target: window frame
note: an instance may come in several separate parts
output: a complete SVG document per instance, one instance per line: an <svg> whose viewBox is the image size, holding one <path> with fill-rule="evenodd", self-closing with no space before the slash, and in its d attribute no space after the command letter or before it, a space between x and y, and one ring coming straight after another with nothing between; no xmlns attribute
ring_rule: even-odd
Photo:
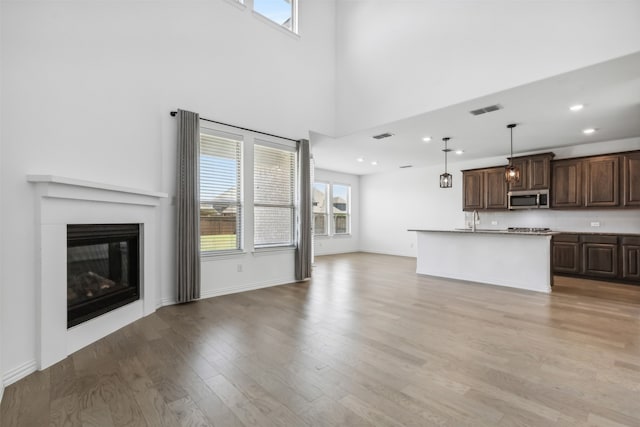
<svg viewBox="0 0 640 427"><path fill-rule="evenodd" d="M350 184L343 183L339 182L331 182L331 198L330 211L331 232L331 236L351 236L351 195L352 189ZM348 191L347 190L346 210L344 215L346 216L346 232L336 232L337 228L335 222L335 217L336 215L333 211L334 188L336 185L339 186L346 187Z"/></svg>
<svg viewBox="0 0 640 427"><path fill-rule="evenodd" d="M297 148L295 143L278 142L262 137L254 137L253 144L254 155L253 158L253 199L252 203L253 211L253 248L255 252L274 250L278 250L294 248L296 244L298 230L297 221L297 216L299 211L298 204L298 157ZM291 190L291 205L286 205L275 203L256 203L256 148L263 147L284 151L292 154L293 158L291 174L292 185ZM291 208L291 239L289 242L274 243L256 243L257 230L256 223L256 207Z"/></svg>
<svg viewBox="0 0 640 427"><path fill-rule="evenodd" d="M314 181L312 187L312 191L315 191L315 184L321 184L325 186L325 196L326 200L325 205L325 212L321 215L325 216L325 233L316 233L315 220L316 215L320 213L313 212L314 207L313 204L313 192L312 195L312 203L313 225L313 235L319 237L326 237L331 235L331 221L330 208L331 204L326 202L331 202L331 183L323 181Z"/></svg>
<svg viewBox="0 0 640 427"><path fill-rule="evenodd" d="M291 28L287 28L287 27L275 21L269 17L258 11L255 7L255 0L250 0L251 4L250 5L252 12L256 17L285 31L290 34L299 35L298 28L298 8L299 10L298 0L291 0ZM247 4L246 0L243 4Z"/></svg>
<svg viewBox="0 0 640 427"><path fill-rule="evenodd" d="M200 134L207 134L211 136L226 139L234 140L238 142L238 158L235 159L238 169L236 173L238 181L236 189L238 194L236 205L236 247L232 249L203 250L202 245L202 229L198 236L199 241L200 255L203 258L237 254L244 252L244 227L245 211L244 188L245 179L244 168L244 153L246 140L245 135L221 130L206 125L207 122L200 120ZM198 196L199 200L199 225L201 224L202 218L201 212L203 200L200 192L202 184L202 170L200 166L202 147L202 136L200 136L200 151L198 155L199 169L199 192Z"/></svg>

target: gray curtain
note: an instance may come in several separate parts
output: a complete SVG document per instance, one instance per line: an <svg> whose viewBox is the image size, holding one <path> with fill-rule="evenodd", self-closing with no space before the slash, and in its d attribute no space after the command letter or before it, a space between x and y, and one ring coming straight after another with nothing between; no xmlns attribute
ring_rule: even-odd
<svg viewBox="0 0 640 427"><path fill-rule="evenodd" d="M176 204L177 210L177 233L176 250L177 254L176 271L176 283L177 303L183 303L200 298L200 279L199 206L199 149L200 145L199 114L179 109L177 114L178 134L178 153L177 176Z"/></svg>
<svg viewBox="0 0 640 427"><path fill-rule="evenodd" d="M295 278L299 281L311 277L312 235L312 214L310 156L309 140L301 140L297 142L298 152L298 171L300 195L299 218L299 228L298 239L295 256Z"/></svg>

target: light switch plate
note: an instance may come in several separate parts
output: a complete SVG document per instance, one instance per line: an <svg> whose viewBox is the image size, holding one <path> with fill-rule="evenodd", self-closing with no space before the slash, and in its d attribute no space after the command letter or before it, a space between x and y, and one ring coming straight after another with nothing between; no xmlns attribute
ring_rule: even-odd
<svg viewBox="0 0 640 427"><path fill-rule="evenodd" d="M498 221L496 220L492 220L491 223L491 225L498 225Z"/></svg>
<svg viewBox="0 0 640 427"><path fill-rule="evenodd" d="M600 227L601 225L600 221L594 221L590 222L591 227Z"/></svg>

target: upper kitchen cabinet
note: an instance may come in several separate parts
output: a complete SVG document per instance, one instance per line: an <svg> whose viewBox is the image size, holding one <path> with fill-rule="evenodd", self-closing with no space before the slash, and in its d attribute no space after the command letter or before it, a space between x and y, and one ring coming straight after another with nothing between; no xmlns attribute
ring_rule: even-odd
<svg viewBox="0 0 640 427"><path fill-rule="evenodd" d="M623 155L622 157L623 165L623 205L626 207L640 207L640 152L636 152Z"/></svg>
<svg viewBox="0 0 640 427"><path fill-rule="evenodd" d="M497 167L484 170L485 186L485 209L507 209L508 205L507 194L507 184L505 180L505 167Z"/></svg>
<svg viewBox="0 0 640 427"><path fill-rule="evenodd" d="M554 157L554 153L544 153L537 155L513 158L512 162L514 166L520 168L520 182L509 184L509 191L534 190L540 190L549 189L551 170L551 161Z"/></svg>
<svg viewBox="0 0 640 427"><path fill-rule="evenodd" d="M514 166L520 170L520 180L514 183L510 183L508 187L509 191L513 191L528 190L528 184L529 162L527 158L521 157L519 158L514 158L510 161Z"/></svg>
<svg viewBox="0 0 640 427"><path fill-rule="evenodd" d="M469 171L463 171L463 210L468 211L484 209L484 172L481 170L471 170Z"/></svg>
<svg viewBox="0 0 640 427"><path fill-rule="evenodd" d="M582 196L583 192L582 167L583 163L581 159L556 160L552 164L552 176L551 197L552 207L557 208L578 208L583 206Z"/></svg>
<svg viewBox="0 0 640 427"><path fill-rule="evenodd" d="M478 210L507 210L507 186L504 174L505 170L504 166L489 168L463 171L463 210L467 211Z"/></svg>
<svg viewBox="0 0 640 427"><path fill-rule="evenodd" d="M586 207L616 207L620 205L620 156L615 155L611 156L605 156L589 157L584 160L585 174L585 191L586 195L585 204Z"/></svg>

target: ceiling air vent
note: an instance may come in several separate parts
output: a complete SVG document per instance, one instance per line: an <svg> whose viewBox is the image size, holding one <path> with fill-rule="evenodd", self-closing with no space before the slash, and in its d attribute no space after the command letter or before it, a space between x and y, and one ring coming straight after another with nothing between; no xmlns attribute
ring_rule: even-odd
<svg viewBox="0 0 640 427"><path fill-rule="evenodd" d="M414 166L412 165L408 164L410 165L405 165L399 167L401 168L410 168Z"/></svg>
<svg viewBox="0 0 640 427"><path fill-rule="evenodd" d="M386 132L381 134L375 135L372 138L379 140L393 136L394 134Z"/></svg>
<svg viewBox="0 0 640 427"><path fill-rule="evenodd" d="M474 110L470 111L471 114L475 116L499 110L503 108L500 104L496 104L494 105L493 105Z"/></svg>

